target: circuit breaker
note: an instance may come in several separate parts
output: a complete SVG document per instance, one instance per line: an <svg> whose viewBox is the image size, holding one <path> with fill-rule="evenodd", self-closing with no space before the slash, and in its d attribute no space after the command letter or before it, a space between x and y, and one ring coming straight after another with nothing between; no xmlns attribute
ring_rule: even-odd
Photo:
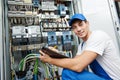
<svg viewBox="0 0 120 80"><path fill-rule="evenodd" d="M29 44L37 44L41 43L41 35L42 33L40 31L40 26L36 26L34 25L32 26L28 26L27 28L28 32L28 36Z"/></svg>
<svg viewBox="0 0 120 80"><path fill-rule="evenodd" d="M27 43L27 39L25 38L26 34L26 31L25 26L13 26L12 29L12 44L15 45L21 45L19 44L24 45Z"/></svg>
<svg viewBox="0 0 120 80"><path fill-rule="evenodd" d="M69 31L65 31L61 33L63 34L62 37L63 50L68 51L70 51L72 48L72 43L71 32Z"/></svg>
<svg viewBox="0 0 120 80"><path fill-rule="evenodd" d="M65 17L66 15L66 8L64 4L60 4L58 7L60 17Z"/></svg>
<svg viewBox="0 0 120 80"><path fill-rule="evenodd" d="M56 33L54 32L48 32L48 44L49 46L53 46L57 45L57 40Z"/></svg>

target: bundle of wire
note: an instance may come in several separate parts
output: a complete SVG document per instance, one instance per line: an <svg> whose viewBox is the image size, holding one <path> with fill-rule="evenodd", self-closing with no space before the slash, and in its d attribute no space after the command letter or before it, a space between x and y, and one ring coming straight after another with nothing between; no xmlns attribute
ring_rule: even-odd
<svg viewBox="0 0 120 80"><path fill-rule="evenodd" d="M35 54L31 53L33 54L29 54L24 58L20 61L19 66L19 71L24 71L25 69L26 62L29 62L30 59L34 59L35 57L35 59L40 57L40 54Z"/></svg>
<svg viewBox="0 0 120 80"><path fill-rule="evenodd" d="M40 57L40 54L36 54L30 53L32 54L29 54L24 58L20 61L19 66L19 71L25 71L26 63L34 59L35 59L35 63L33 72L35 77L36 77L36 76L38 69L38 59L36 59ZM41 64L45 71L45 76L48 80L50 76L49 75L49 71L48 67L49 65L42 62L39 64Z"/></svg>

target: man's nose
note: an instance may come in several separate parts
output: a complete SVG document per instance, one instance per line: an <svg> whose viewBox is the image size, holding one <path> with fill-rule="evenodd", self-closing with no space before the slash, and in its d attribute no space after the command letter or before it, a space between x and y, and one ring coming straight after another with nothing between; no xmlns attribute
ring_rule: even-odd
<svg viewBox="0 0 120 80"><path fill-rule="evenodd" d="M82 27L77 26L76 30L79 31L83 30L80 28Z"/></svg>

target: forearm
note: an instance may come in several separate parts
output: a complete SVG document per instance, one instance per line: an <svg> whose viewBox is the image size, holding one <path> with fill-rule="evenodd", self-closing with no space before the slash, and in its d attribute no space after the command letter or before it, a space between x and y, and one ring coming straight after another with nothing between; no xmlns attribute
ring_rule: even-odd
<svg viewBox="0 0 120 80"><path fill-rule="evenodd" d="M74 71L81 72L85 67L86 69L86 66L90 64L97 56L98 55L94 52L88 51L84 51L81 55L77 56L74 58L68 58L60 59L52 58L47 55L45 55L45 54L41 52L42 54L42 56L40 56L41 61L46 62L50 64L55 65L60 67L69 69Z"/></svg>
<svg viewBox="0 0 120 80"><path fill-rule="evenodd" d="M67 65L70 65L68 66L72 65L70 63L71 59L66 59L68 58L61 59L51 58L51 59L48 63L58 66L63 68L67 68Z"/></svg>
<svg viewBox="0 0 120 80"><path fill-rule="evenodd" d="M51 58L51 59L48 63L55 65L60 67L69 69L74 71L78 71L78 67L77 64L78 64L77 60L72 58L71 60L71 58L67 58L61 59ZM79 71L83 71L82 70L83 67L79 66ZM81 70L80 69L81 67Z"/></svg>

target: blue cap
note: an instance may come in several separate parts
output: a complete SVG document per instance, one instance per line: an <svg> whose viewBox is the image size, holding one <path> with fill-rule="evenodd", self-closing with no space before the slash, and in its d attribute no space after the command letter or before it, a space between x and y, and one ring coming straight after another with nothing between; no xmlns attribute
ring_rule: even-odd
<svg viewBox="0 0 120 80"><path fill-rule="evenodd" d="M70 27L72 24L73 20L78 19L84 21L82 20L86 20L85 16L82 14L74 14L70 20L69 23Z"/></svg>

